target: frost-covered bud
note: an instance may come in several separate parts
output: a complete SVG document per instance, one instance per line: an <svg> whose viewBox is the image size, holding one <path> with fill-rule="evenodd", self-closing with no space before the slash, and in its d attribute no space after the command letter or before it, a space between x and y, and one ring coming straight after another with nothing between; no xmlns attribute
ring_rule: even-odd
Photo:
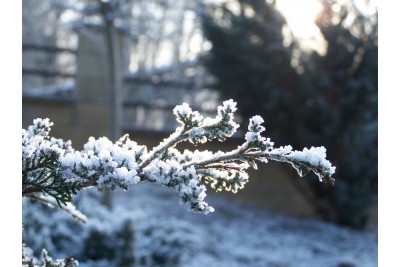
<svg viewBox="0 0 400 267"><path fill-rule="evenodd" d="M157 159L156 159L143 170L146 175L147 180L151 182L163 185L167 185L170 182L175 170L174 168L164 161Z"/></svg>
<svg viewBox="0 0 400 267"><path fill-rule="evenodd" d="M294 166L298 171L300 176L302 176L311 169L318 177L321 182L328 182L334 183L334 179L330 177L335 173L336 167L332 166L332 165L326 158L326 147L312 147L309 149L304 147L303 151L294 151L287 155L287 158L294 162ZM307 167L308 170L306 171L301 167L302 165Z"/></svg>
<svg viewBox="0 0 400 267"><path fill-rule="evenodd" d="M222 191L222 190L231 191L235 193L240 189L244 188L244 186L248 181L248 174L243 170L249 166L247 165L233 165L239 169L240 171L232 169L229 172L225 170L211 169L201 170L200 173L209 178L205 181L217 192ZM226 165L227 168L234 167L230 165Z"/></svg>
<svg viewBox="0 0 400 267"><path fill-rule="evenodd" d="M186 103L184 103L181 105L176 106L173 110L174 115L177 117L177 121L183 125L183 132L186 132L194 127L196 127L200 126L203 119L203 117L196 111L193 112L189 105Z"/></svg>
<svg viewBox="0 0 400 267"><path fill-rule="evenodd" d="M59 139L51 137L50 140L52 147L57 148L59 148L63 150L63 152L62 154L70 153L74 151L74 149L72 147L72 142L70 140L66 141L64 141L61 139Z"/></svg>
<svg viewBox="0 0 400 267"><path fill-rule="evenodd" d="M204 128L196 127L189 132L189 141L195 145L202 144L200 143L204 143L208 140L207 139L205 135L205 131Z"/></svg>
<svg viewBox="0 0 400 267"><path fill-rule="evenodd" d="M98 152L103 151L103 153L107 153L104 151L107 151L111 146L112 148L113 144L108 138L104 137L102 137L96 140L94 137L90 137L87 143L85 144L84 145L84 150L87 151L93 150L96 153L100 153Z"/></svg>
<svg viewBox="0 0 400 267"><path fill-rule="evenodd" d="M137 172L134 170L129 170L125 167L120 167L122 168L116 168L114 172L113 173L113 180L115 180L117 184L121 186L125 189L128 189L128 187L139 182L140 181L140 177L137 176Z"/></svg>
<svg viewBox="0 0 400 267"><path fill-rule="evenodd" d="M209 132L209 140L216 139L220 141L224 141L227 137L231 137L236 131L239 126L238 124L234 122L234 118L233 114L236 110L236 103L232 100L228 100L223 102L223 106L218 107L217 118L213 119L208 118L204 120L204 126L208 128Z"/></svg>
<svg viewBox="0 0 400 267"><path fill-rule="evenodd" d="M260 138L262 138L260 134L261 133L255 132L247 132L245 136L245 140L250 143L260 140Z"/></svg>
<svg viewBox="0 0 400 267"><path fill-rule="evenodd" d="M173 109L173 114L174 114L178 117L182 116L183 117L187 117L192 113L192 109L190 107L187 103L182 103L184 104L178 105Z"/></svg>
<svg viewBox="0 0 400 267"><path fill-rule="evenodd" d="M71 169L76 168L76 167L81 161L81 153L78 151L73 152L75 153L69 153L60 159L61 164L67 169Z"/></svg>
<svg viewBox="0 0 400 267"><path fill-rule="evenodd" d="M255 133L258 132L262 133L261 132L265 131L265 128L261 125L264 121L261 116L257 115L251 118L249 123L248 130Z"/></svg>
<svg viewBox="0 0 400 267"><path fill-rule="evenodd" d="M46 136L48 135L51 129L51 126L55 125L53 124L55 123L51 122L50 121L48 118L44 119L38 118L33 121L33 125L29 126L28 131L35 135L39 135Z"/></svg>
<svg viewBox="0 0 400 267"><path fill-rule="evenodd" d="M237 103L231 99L224 101L223 104L222 108L218 108L218 111L223 111L227 113L232 113L236 111L237 111L236 104L237 106Z"/></svg>
<svg viewBox="0 0 400 267"><path fill-rule="evenodd" d="M248 130L250 130L246 133L245 138L249 148L257 148L263 151L273 146L274 143L264 137L261 136L261 132L265 131L265 126L264 128L261 124L265 121L260 116L256 115L251 118L249 123Z"/></svg>
<svg viewBox="0 0 400 267"><path fill-rule="evenodd" d="M206 190L207 190L205 186L199 184L201 178L197 174L196 169L192 166L188 167L190 168L183 169L178 173L179 177L182 182L174 188L179 192L180 198L180 204L189 203L191 211L200 212L206 214L215 210L207 204L204 200L206 196Z"/></svg>

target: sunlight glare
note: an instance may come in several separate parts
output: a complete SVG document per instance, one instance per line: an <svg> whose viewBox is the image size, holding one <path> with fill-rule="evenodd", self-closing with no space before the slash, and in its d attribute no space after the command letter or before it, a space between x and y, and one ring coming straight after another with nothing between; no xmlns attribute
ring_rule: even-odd
<svg viewBox="0 0 400 267"><path fill-rule="evenodd" d="M317 15L322 9L322 5L316 0L278 0L276 4L277 4L277 8L281 11L286 18L288 25L292 30L294 35L299 38L316 38L320 33L318 28L314 23Z"/></svg>

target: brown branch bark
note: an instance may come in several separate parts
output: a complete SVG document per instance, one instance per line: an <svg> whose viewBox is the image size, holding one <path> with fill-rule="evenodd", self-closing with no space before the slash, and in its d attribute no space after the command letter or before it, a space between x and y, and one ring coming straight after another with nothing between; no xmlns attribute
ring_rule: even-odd
<svg viewBox="0 0 400 267"><path fill-rule="evenodd" d="M22 191L22 195L26 195L26 194L38 192L42 192L41 188L37 187L36 187L32 186L34 187L29 187L25 189Z"/></svg>

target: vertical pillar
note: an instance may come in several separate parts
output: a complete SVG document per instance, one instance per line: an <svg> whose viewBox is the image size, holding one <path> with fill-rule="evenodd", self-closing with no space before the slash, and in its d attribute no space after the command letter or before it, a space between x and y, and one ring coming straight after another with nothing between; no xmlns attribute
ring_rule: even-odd
<svg viewBox="0 0 400 267"><path fill-rule="evenodd" d="M94 137L106 136L114 142L121 136L121 131L123 119L122 116L123 74L127 67L127 62L122 58L129 58L128 50L124 42L125 38L124 34L118 31L113 26L109 29L102 27L86 27L80 30L77 60L77 76L76 80L77 92L77 100L75 108L75 117L73 121L75 128L86 128Z"/></svg>
<svg viewBox="0 0 400 267"><path fill-rule="evenodd" d="M126 61L121 60L125 57L129 58L127 49L124 42L124 34L116 30L111 21L106 23L106 27L86 28L80 31L77 64L77 103L75 109L76 113L75 124L77 128L84 127L88 127L95 137L99 137L104 135L114 142L121 137L123 108L122 98L123 92L123 76L124 72L127 67ZM102 203L111 209L112 201L110 190L105 189Z"/></svg>

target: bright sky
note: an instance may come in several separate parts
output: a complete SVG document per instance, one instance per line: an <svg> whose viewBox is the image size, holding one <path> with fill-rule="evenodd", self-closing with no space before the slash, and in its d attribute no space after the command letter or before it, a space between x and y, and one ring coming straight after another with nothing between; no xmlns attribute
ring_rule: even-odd
<svg viewBox="0 0 400 267"><path fill-rule="evenodd" d="M317 51L320 53L324 53L325 47L325 42L318 28L314 23L315 20L319 12L322 11L322 6L318 0L276 0L277 7L284 15L294 35L302 41L304 45ZM378 0L355 0L355 5L363 12L367 14L370 13L370 14L374 13L374 9L378 7ZM347 0L338 0L339 4L344 2Z"/></svg>
<svg viewBox="0 0 400 267"><path fill-rule="evenodd" d="M315 20L318 13L322 10L322 6L319 2L319 0L276 0L277 9L284 15L287 21L289 27L292 31L295 36L300 39L305 46L313 49L321 53L325 52L324 51L324 41L322 36L318 28L314 23ZM228 1L226 0L209 0L205 2L216 3L220 3Z"/></svg>
<svg viewBox="0 0 400 267"><path fill-rule="evenodd" d="M321 54L325 53L326 43L321 34L318 28L314 23L315 20L318 14L322 9L322 5L320 4L318 0L277 0L277 7L282 13L285 17L287 21L288 25L293 33L301 42L306 48L313 49Z"/></svg>
<svg viewBox="0 0 400 267"><path fill-rule="evenodd" d="M322 7L318 0L277 0L277 7L283 14L285 16L289 26L292 30L295 36L305 38L311 38L315 37L319 35L319 31L314 22L318 13L322 10Z"/></svg>

